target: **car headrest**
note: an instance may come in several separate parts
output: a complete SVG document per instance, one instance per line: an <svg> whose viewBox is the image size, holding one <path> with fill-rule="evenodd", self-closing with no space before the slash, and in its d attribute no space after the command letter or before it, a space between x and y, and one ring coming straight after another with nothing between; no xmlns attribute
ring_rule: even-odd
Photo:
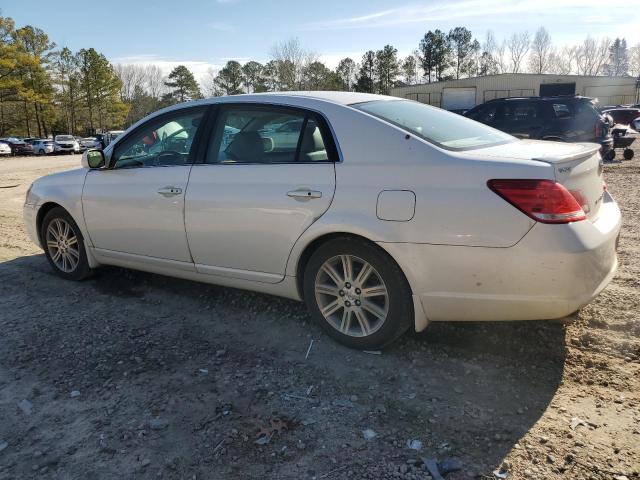
<svg viewBox="0 0 640 480"><path fill-rule="evenodd" d="M247 132L241 132L235 135L232 141L225 151L230 155L233 156L235 161L249 163L261 161L264 154L264 147L262 139L258 133L254 131L249 131Z"/></svg>

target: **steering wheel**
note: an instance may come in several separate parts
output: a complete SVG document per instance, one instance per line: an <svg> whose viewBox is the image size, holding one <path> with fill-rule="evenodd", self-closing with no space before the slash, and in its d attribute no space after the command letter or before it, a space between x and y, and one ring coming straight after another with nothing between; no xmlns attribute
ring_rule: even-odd
<svg viewBox="0 0 640 480"><path fill-rule="evenodd" d="M178 158L182 160L182 155L180 152L169 150L165 151L162 151L156 155L155 164L156 166L161 165L163 165L163 162L161 161L162 157L169 157ZM175 163L178 164L180 163Z"/></svg>

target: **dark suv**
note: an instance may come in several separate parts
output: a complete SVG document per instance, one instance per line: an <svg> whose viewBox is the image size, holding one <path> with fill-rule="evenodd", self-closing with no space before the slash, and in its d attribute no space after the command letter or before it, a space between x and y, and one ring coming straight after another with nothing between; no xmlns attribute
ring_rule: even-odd
<svg viewBox="0 0 640 480"><path fill-rule="evenodd" d="M605 118L598 111L590 98L582 97L536 97L496 99L477 106L466 112L465 116L520 138L524 138L570 142L591 142L598 143L602 146L601 151L603 157L608 158L613 147L613 139L610 132L610 126Z"/></svg>

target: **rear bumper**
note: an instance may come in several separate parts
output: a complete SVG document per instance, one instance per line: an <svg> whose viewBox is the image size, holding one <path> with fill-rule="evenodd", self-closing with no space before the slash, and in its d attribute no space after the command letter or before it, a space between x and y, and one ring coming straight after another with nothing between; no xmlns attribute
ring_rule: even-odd
<svg viewBox="0 0 640 480"><path fill-rule="evenodd" d="M415 244L381 244L400 264L408 279L414 295L419 297L427 321L476 321L552 319L567 316L588 303L604 289L615 275L617 267L616 242L621 225L620 209L606 192L599 218L595 222L585 221L562 225L550 225L537 223L519 243L510 248L494 248Z"/></svg>

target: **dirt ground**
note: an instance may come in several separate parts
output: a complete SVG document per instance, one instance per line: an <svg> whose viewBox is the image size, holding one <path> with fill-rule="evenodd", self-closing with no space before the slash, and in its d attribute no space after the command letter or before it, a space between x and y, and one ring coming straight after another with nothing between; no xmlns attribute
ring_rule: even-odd
<svg viewBox="0 0 640 480"><path fill-rule="evenodd" d="M410 334L379 355L348 350L329 340L309 319L302 304L263 295L108 267L86 282L65 282L52 274L41 251L28 240L21 218L22 201L30 182L41 175L78 166L79 156L65 157L0 159L0 479L50 478L55 479L314 479L429 479L425 460L457 460L462 468L445 476L447 480L493 478L497 468L510 479L631 479L640 477L640 159L606 166L606 179L625 216L619 250L620 270L612 284L592 303L568 321L432 324L423 334Z"/></svg>

